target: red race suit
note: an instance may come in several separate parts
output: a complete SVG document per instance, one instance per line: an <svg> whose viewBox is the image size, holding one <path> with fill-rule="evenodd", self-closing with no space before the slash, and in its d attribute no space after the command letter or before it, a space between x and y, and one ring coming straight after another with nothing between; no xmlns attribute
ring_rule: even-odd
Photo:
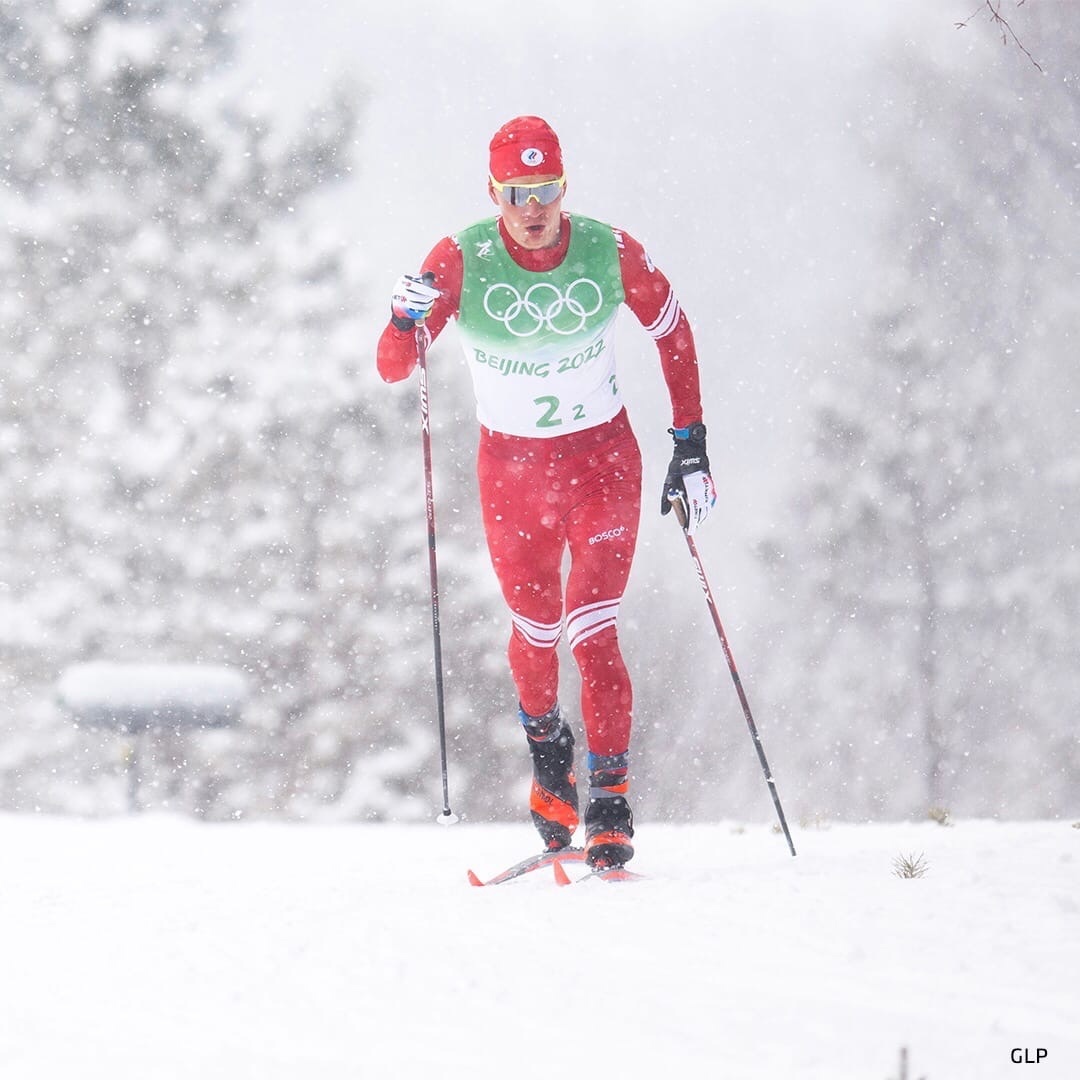
<svg viewBox="0 0 1080 1080"><path fill-rule="evenodd" d="M478 458L478 477L484 527L491 560L513 623L507 656L522 708L531 716L542 716L558 698L558 643L564 631L582 677L582 719L590 753L603 757L627 753L631 731L632 685L619 648L616 620L635 550L641 506L641 456L624 408L613 418L583 430L540 437L509 434L481 425ZM702 419L698 366L692 331L666 277L652 263L642 245L626 233L614 229L625 304L654 339L671 401L673 428L684 428ZM440 241L423 262L421 272L432 272L441 294L426 324L433 340L460 310L465 261L454 235ZM381 377L390 383L407 378L417 364L415 332L389 323L379 339L377 362ZM499 221L499 237L516 265L530 273L550 272L566 259L572 226L570 215L563 214L558 245L540 250L520 248ZM567 547L572 558L564 589L561 568Z"/></svg>

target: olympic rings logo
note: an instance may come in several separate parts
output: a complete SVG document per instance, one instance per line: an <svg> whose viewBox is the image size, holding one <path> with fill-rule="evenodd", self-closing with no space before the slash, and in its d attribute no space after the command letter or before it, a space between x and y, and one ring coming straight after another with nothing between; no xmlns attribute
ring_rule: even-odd
<svg viewBox="0 0 1080 1080"><path fill-rule="evenodd" d="M595 315L603 305L603 295L597 283L589 278L580 278L570 283L564 294L555 284L544 282L533 284L522 296L514 286L504 283L490 285L484 296L483 307L488 316L504 325L512 336L523 338L532 336L544 329L559 335L572 335L584 329L590 316Z"/></svg>

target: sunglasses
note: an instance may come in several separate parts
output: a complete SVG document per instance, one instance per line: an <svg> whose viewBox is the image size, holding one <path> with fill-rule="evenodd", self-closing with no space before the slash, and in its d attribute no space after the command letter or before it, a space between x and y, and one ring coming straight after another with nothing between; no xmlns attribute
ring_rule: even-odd
<svg viewBox="0 0 1080 1080"><path fill-rule="evenodd" d="M508 184L500 183L492 177L491 182L494 188L508 205L523 206L533 199L545 206L554 202L562 194L566 180L565 175L556 180L532 184Z"/></svg>

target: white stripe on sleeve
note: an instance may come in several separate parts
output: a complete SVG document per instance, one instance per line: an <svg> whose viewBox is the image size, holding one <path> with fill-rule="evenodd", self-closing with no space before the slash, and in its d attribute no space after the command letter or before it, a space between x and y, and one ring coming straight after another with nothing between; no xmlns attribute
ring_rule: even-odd
<svg viewBox="0 0 1080 1080"><path fill-rule="evenodd" d="M667 297L655 321L644 329L656 340L662 338L671 332L678 323L681 313L681 308L672 290L669 289Z"/></svg>

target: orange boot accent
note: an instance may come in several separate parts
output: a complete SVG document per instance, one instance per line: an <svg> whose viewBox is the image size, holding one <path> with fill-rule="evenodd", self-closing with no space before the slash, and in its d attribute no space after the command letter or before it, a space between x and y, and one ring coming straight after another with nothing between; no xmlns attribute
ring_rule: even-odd
<svg viewBox="0 0 1080 1080"><path fill-rule="evenodd" d="M530 810L538 814L547 820L563 825L572 831L576 828L579 823L578 811L568 803L558 798L544 788L534 778L530 793ZM572 772L570 778L573 783Z"/></svg>
<svg viewBox="0 0 1080 1080"><path fill-rule="evenodd" d="M633 858L634 850L631 838L624 832L617 830L611 830L589 838L586 843L585 850L586 861L595 869L621 867Z"/></svg>
<svg viewBox="0 0 1080 1080"><path fill-rule="evenodd" d="M607 845L632 846L631 837L626 833L620 830L610 830L591 837L587 840L585 851L588 851L600 845Z"/></svg>

